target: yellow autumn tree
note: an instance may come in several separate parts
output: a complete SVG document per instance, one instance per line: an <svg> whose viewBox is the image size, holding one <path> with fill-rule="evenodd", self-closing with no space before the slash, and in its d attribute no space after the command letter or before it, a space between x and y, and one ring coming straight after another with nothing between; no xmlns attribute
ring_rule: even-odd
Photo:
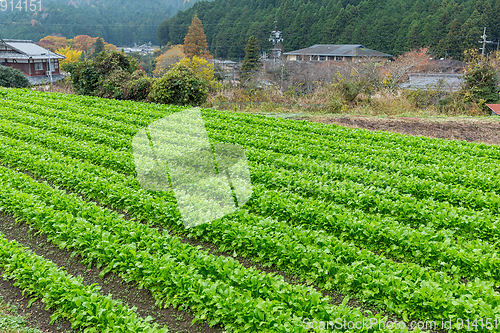
<svg viewBox="0 0 500 333"><path fill-rule="evenodd" d="M209 64L207 60L199 57L195 55L191 58L185 58L181 59L179 63L193 70L196 75L201 79L211 84L214 83L215 79L214 73L213 64Z"/></svg>
<svg viewBox="0 0 500 333"><path fill-rule="evenodd" d="M195 15L192 20L192 23L189 28L184 40L183 50L184 54L188 57L198 56L203 58L208 59L212 58L208 51L208 45L206 40L206 36L204 32L202 23L200 19Z"/></svg>
<svg viewBox="0 0 500 333"><path fill-rule="evenodd" d="M153 72L155 75L160 76L167 72L172 65L178 62L186 56L183 52L183 45L175 45L165 52L156 58L156 66Z"/></svg>
<svg viewBox="0 0 500 333"><path fill-rule="evenodd" d="M69 45L67 47L59 49L55 52L57 53L65 56L66 58L60 61L60 64L63 65L69 63L75 63L79 61L82 53L82 51L72 49Z"/></svg>
<svg viewBox="0 0 500 333"><path fill-rule="evenodd" d="M104 43L104 50L108 53L112 51L117 51L117 47L113 44L105 42Z"/></svg>

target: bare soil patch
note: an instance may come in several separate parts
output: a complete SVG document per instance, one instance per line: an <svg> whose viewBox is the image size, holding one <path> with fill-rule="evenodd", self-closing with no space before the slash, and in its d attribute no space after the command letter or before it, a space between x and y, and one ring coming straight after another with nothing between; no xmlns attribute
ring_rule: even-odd
<svg viewBox="0 0 500 333"><path fill-rule="evenodd" d="M328 124L334 124L354 128L361 128L374 131L384 131L416 136L423 136L446 139L500 145L500 121L495 119L459 118L441 119L443 118L419 118L399 117L377 118L365 116L314 116L306 119L308 120Z"/></svg>

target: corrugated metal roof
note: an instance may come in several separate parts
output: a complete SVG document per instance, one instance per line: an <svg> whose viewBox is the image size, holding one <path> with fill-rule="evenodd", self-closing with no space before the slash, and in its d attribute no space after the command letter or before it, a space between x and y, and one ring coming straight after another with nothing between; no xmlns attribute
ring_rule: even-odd
<svg viewBox="0 0 500 333"><path fill-rule="evenodd" d="M283 54L288 55L303 55L326 56L348 57L361 56L389 57L392 55L387 54L366 48L359 44L346 45L326 44L317 44L310 47L285 53Z"/></svg>
<svg viewBox="0 0 500 333"><path fill-rule="evenodd" d="M31 41L17 40L3 40L3 43L0 40L0 43L7 45L9 47L21 53L24 57L15 56L10 52L0 52L2 55L0 58L23 59L27 59L31 57L31 59L47 59L49 51L40 46L30 42ZM50 59L64 59L65 57L56 53L50 52ZM6 57L8 54L5 53L9 53L10 57Z"/></svg>
<svg viewBox="0 0 500 333"><path fill-rule="evenodd" d="M0 51L0 60L3 59L29 59L29 56L26 55L21 53L14 52L10 52Z"/></svg>

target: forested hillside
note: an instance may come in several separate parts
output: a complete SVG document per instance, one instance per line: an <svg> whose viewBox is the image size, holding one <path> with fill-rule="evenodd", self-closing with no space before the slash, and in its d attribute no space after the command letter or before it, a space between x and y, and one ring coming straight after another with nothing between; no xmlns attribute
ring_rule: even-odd
<svg viewBox="0 0 500 333"><path fill-rule="evenodd" d="M211 53L218 57L229 58L242 58L244 54L243 49L250 35L255 35L258 39L261 50L269 49L272 45L268 42L269 34L273 29L275 20L284 34L284 47L286 51L307 47L317 43L346 43L361 44L369 48L396 55L418 46L429 46L440 57L449 56L460 59L464 49L472 47L480 47L479 41L484 27L488 27L487 34L495 43L487 46L496 49L497 36L500 36L500 0L333 0L216 0L212 2L203 1L196 4L190 9L179 13L160 25L157 32L160 43L182 43L194 13L202 20Z"/></svg>
<svg viewBox="0 0 500 333"><path fill-rule="evenodd" d="M152 42L156 44L156 32L159 23L176 14L179 10L186 9L199 0L143 0L139 1L131 0L42 0L42 10L37 12L16 9L12 11L10 5L4 11L0 10L0 33L3 38L17 38L38 40L48 35L60 35L69 38L80 35L100 36L110 43L117 45L128 45L132 43Z"/></svg>

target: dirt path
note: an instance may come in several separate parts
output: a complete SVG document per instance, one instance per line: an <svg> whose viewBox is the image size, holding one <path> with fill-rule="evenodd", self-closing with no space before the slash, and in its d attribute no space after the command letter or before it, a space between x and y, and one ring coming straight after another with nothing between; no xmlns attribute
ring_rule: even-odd
<svg viewBox="0 0 500 333"><path fill-rule="evenodd" d="M307 120L331 124L335 124L353 128L361 128L376 131L387 131L409 135L424 136L456 140L464 140L470 142L480 142L490 144L500 145L500 117L494 119L460 118L417 118L399 117L379 118L364 116L312 116Z"/></svg>

